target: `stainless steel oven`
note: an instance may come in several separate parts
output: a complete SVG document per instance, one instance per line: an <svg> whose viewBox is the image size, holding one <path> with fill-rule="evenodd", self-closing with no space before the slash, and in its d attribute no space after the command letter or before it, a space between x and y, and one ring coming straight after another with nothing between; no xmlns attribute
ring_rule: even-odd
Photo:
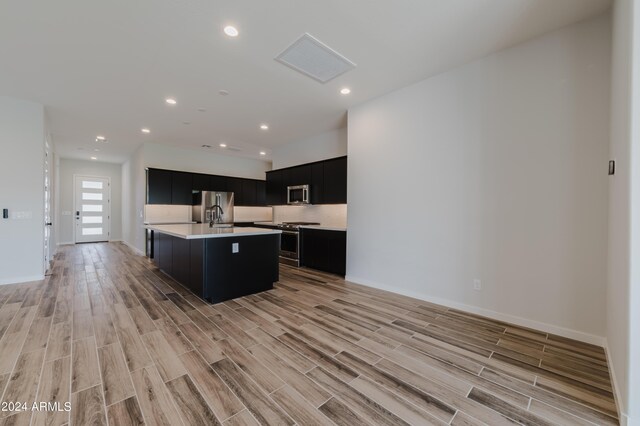
<svg viewBox="0 0 640 426"><path fill-rule="evenodd" d="M312 222L284 222L276 226L282 230L279 255L280 263L298 267L300 264L300 254L301 250L300 243L300 226L307 225L319 225L318 223Z"/></svg>
<svg viewBox="0 0 640 426"><path fill-rule="evenodd" d="M281 236L280 253L280 262L294 266L299 266L299 251L300 247L299 240L299 230L283 230Z"/></svg>

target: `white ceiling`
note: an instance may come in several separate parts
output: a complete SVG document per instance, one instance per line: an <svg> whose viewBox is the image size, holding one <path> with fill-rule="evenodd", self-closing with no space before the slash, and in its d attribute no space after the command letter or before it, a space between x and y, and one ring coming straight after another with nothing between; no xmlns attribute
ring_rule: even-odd
<svg viewBox="0 0 640 426"><path fill-rule="evenodd" d="M202 143L217 146L221 141L244 150L235 154L259 159L258 152L346 125L348 107L560 27L604 12L610 5L610 0L134 0L0 0L0 94L44 103L57 149L62 157L85 158L95 154L102 161L123 162L143 141L200 149ZM306 31L357 64L357 68L323 85L275 61L274 57ZM223 26L231 23L239 29L240 35L232 40L222 33ZM95 152L97 134L105 135L110 141ZM347 86L353 90L349 96L339 95L339 88ZM179 102L171 108L163 100L170 95ZM261 122L270 123L267 132L258 129ZM148 136L139 132L143 126L152 129ZM231 92L227 97L217 94L222 88Z"/></svg>

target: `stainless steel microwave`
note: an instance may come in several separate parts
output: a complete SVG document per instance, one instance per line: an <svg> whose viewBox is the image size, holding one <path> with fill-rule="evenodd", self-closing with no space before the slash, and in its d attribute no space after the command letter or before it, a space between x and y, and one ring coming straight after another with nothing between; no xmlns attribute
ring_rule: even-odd
<svg viewBox="0 0 640 426"><path fill-rule="evenodd" d="M293 205L306 204L310 204L310 185L298 185L296 186L287 186L287 204Z"/></svg>

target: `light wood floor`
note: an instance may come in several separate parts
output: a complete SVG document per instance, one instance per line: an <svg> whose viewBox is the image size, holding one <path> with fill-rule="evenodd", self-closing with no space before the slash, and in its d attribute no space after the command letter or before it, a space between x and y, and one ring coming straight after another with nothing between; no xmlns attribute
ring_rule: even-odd
<svg viewBox="0 0 640 426"><path fill-rule="evenodd" d="M91 424L237 425L278 424L398 425L551 424L618 424L604 349L404 297L355 285L329 275L284 267L275 290L215 305L205 304L120 243L65 246L56 256L51 275L43 282L0 286L0 392L3 402L72 402L72 411L0 412L0 424L32 425Z"/></svg>

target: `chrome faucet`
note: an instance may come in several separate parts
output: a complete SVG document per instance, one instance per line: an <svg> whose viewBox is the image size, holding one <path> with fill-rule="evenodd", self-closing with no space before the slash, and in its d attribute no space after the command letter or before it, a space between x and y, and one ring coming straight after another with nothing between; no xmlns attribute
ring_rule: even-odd
<svg viewBox="0 0 640 426"><path fill-rule="evenodd" d="M219 204L215 204L207 209L211 212L209 226L213 227L215 223L220 223L221 218L224 214L224 212L222 208Z"/></svg>

